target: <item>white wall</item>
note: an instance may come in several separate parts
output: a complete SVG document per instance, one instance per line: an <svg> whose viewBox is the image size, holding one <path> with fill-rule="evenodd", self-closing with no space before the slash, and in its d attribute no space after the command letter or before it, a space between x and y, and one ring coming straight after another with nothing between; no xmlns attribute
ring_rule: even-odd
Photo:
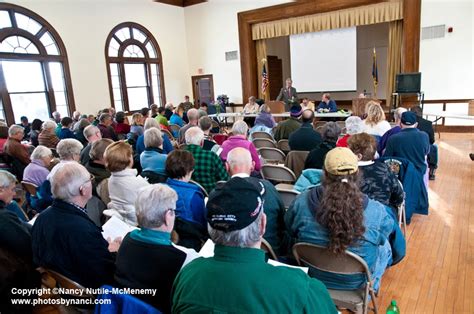
<svg viewBox="0 0 474 314"><path fill-rule="evenodd" d="M232 103L242 103L242 90L240 57L236 60L225 62L225 52L230 51L239 50L238 24L237 13L240 12L292 1L290 0L209 0L209 2L184 8L186 34L188 51L189 75L198 75L198 69L203 69L204 74L212 74L214 83L214 95L226 94ZM188 77L186 82L191 92L191 78Z"/></svg>
<svg viewBox="0 0 474 314"><path fill-rule="evenodd" d="M9 2L28 8L43 17L54 27L61 37L66 47L70 66L75 101L77 109L84 113L91 113L110 105L110 100L104 51L106 39L112 28L123 22L131 21L142 25L152 33L160 46L163 58L165 90L167 101L179 102L190 90L186 40L184 22L184 10L179 7L161 4L147 0L84 0L80 1L64 0L15 0Z"/></svg>
<svg viewBox="0 0 474 314"><path fill-rule="evenodd" d="M463 99L474 98L474 26L473 22L474 16L474 1L429 1L423 0L422 5L421 26L424 27L444 24L448 27L453 27L453 33L446 33L445 37L436 39L422 40L420 44L420 72L422 72L422 89L425 93L425 99Z"/></svg>

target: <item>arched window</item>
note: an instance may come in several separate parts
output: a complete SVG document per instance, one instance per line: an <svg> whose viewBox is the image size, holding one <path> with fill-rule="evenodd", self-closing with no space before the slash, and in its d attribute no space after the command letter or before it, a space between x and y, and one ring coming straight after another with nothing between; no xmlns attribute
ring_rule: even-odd
<svg viewBox="0 0 474 314"><path fill-rule="evenodd" d="M8 124L19 123L21 116L27 116L30 120L38 118L44 121L50 117L53 111L58 111L63 116L67 116L75 109L67 55L64 44L56 31L46 20L26 8L6 3L0 3L0 119L6 119Z"/></svg>
<svg viewBox="0 0 474 314"><path fill-rule="evenodd" d="M151 33L145 28L138 24L130 22L126 22L118 25L112 30L107 39L105 50L111 101L117 111L135 111L154 103L160 106L165 104L165 98L161 52L158 44Z"/></svg>

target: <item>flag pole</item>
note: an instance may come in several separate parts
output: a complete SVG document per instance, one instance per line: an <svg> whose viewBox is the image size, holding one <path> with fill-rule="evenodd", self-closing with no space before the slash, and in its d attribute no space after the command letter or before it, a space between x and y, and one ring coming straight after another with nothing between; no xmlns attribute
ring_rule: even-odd
<svg viewBox="0 0 474 314"><path fill-rule="evenodd" d="M374 98L377 98L378 77L378 72L377 61L376 50L374 45L373 52L373 69L372 74L373 78L374 96Z"/></svg>

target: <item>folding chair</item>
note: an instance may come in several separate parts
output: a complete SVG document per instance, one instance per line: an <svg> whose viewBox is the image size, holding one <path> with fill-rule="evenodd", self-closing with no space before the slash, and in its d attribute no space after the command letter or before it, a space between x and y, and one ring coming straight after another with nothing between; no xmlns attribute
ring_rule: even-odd
<svg viewBox="0 0 474 314"><path fill-rule="evenodd" d="M298 243L293 246L293 254L299 265L304 265L312 267L318 270L338 274L358 274L362 273L366 275L367 281L364 287L357 290L338 290L328 289L330 295L337 307L341 309L346 309L358 313L368 313L369 295L373 306L372 310L377 314L377 306L374 298L376 298L370 271L367 264L360 256L348 251L341 255L337 255L333 253L326 248L318 245L307 243Z"/></svg>
<svg viewBox="0 0 474 314"><path fill-rule="evenodd" d="M258 152L265 161L271 163L284 163L286 157L284 153L280 150L276 148L264 147L258 149Z"/></svg>
<svg viewBox="0 0 474 314"><path fill-rule="evenodd" d="M205 197L209 197L208 193L207 192L203 186L197 182L193 180L191 180L188 182L196 185L200 188L203 193Z"/></svg>
<svg viewBox="0 0 474 314"><path fill-rule="evenodd" d="M268 254L269 258L274 259L272 260L278 261L278 259L270 244L263 238L262 237L261 246L260 248L267 254Z"/></svg>
<svg viewBox="0 0 474 314"><path fill-rule="evenodd" d="M252 133L252 139L268 139L272 141L275 141L272 135L266 132L261 131L257 131Z"/></svg>
<svg viewBox="0 0 474 314"><path fill-rule="evenodd" d="M288 209L292 203L300 193L301 192L299 192L295 190L286 188L280 185L276 186L276 190L277 190L281 198L286 209Z"/></svg>
<svg viewBox="0 0 474 314"><path fill-rule="evenodd" d="M176 131L176 134L179 134L179 131L181 127L179 125L175 124L169 124L169 128L172 134L175 134ZM174 136L172 137L176 139Z"/></svg>
<svg viewBox="0 0 474 314"><path fill-rule="evenodd" d="M402 228L406 240L406 218L405 199L405 190L403 193L403 200L402 204L399 205L398 210L398 221L400 228L404 227ZM403 191L403 185L399 179L398 182L402 189Z"/></svg>
<svg viewBox="0 0 474 314"><path fill-rule="evenodd" d="M289 146L289 142L287 139L283 139L277 142L277 148L284 152L286 154L288 154L291 150L291 148Z"/></svg>
<svg viewBox="0 0 474 314"><path fill-rule="evenodd" d="M277 148L277 147L276 143L272 140L264 138L259 138L255 139L255 137L252 142L257 149L260 148L264 147Z"/></svg>
<svg viewBox="0 0 474 314"><path fill-rule="evenodd" d="M275 183L285 183L294 184L296 180L296 177L293 171L285 166L277 165L266 164L261 167L261 174L262 178L271 181Z"/></svg>
<svg viewBox="0 0 474 314"><path fill-rule="evenodd" d="M299 177L304 169L305 162L307 157L309 153L309 151L290 151L286 157L285 162L285 166L292 170L295 174L297 178Z"/></svg>

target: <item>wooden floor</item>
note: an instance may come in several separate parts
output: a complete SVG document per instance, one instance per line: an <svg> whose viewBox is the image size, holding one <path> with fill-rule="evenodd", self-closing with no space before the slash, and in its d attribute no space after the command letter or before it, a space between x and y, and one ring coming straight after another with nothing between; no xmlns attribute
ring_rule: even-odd
<svg viewBox="0 0 474 314"><path fill-rule="evenodd" d="M442 133L438 140L440 161L435 182L430 180L429 195L430 207L429 216L414 215L407 231L407 255L403 261L387 271L384 275L378 302L379 312L384 313L391 300L395 299L399 305L401 313L474 313L474 161L470 160L469 153L474 152L474 134L464 134Z"/></svg>

